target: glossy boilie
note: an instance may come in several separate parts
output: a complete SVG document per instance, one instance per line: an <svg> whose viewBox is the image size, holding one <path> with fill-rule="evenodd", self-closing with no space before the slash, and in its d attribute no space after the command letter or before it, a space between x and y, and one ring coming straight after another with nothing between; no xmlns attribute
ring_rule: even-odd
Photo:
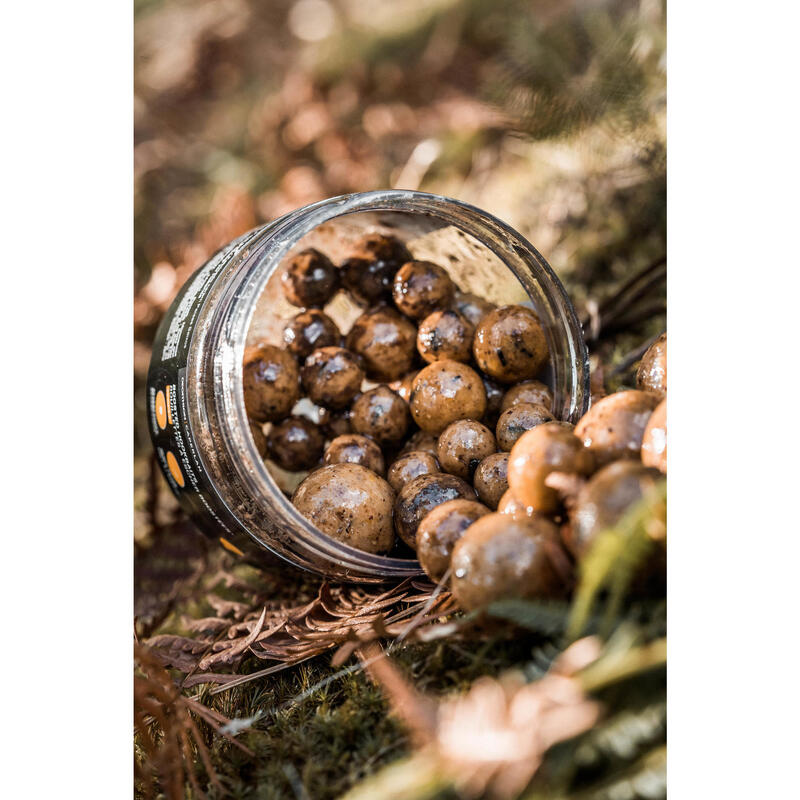
<svg viewBox="0 0 800 800"><path fill-rule="evenodd" d="M385 459L379 446L372 440L362 435L349 433L334 438L325 449L324 460L326 466L341 463L349 463L361 465L381 476L385 476Z"/></svg>
<svg viewBox="0 0 800 800"><path fill-rule="evenodd" d="M400 268L396 274L393 283L392 294L395 305L406 316L419 320L423 319L435 310L449 307L454 297L455 287L447 272L440 266L428 261L409 261Z"/></svg>
<svg viewBox="0 0 800 800"><path fill-rule="evenodd" d="M343 409L348 405L360 390L364 377L364 373L357 358L348 350L337 347L326 347L315 351L307 358L301 372L302 381L310 399L316 404L331 409Z"/></svg>
<svg viewBox="0 0 800 800"><path fill-rule="evenodd" d="M473 485L481 501L491 509L496 510L501 499L508 489L508 471L509 453L503 452L489 455L482 460L475 471L473 479Z"/></svg>
<svg viewBox="0 0 800 800"><path fill-rule="evenodd" d="M416 328L410 321L389 306L379 306L362 314L354 323L346 338L348 348L362 357L367 375L375 380L390 381L397 380L409 372L416 356Z"/></svg>
<svg viewBox="0 0 800 800"><path fill-rule="evenodd" d="M319 308L325 305L332 297L339 285L339 271L327 256L315 249L309 248L293 256L282 275L282 285L285 297L293 305L305 308Z"/></svg>
<svg viewBox="0 0 800 800"><path fill-rule="evenodd" d="M404 438L410 422L408 404L386 385L381 385L363 393L353 402L351 424L357 433L371 437L380 445L397 444Z"/></svg>
<svg viewBox="0 0 800 800"><path fill-rule="evenodd" d="M304 416L291 416L283 420L272 424L267 437L267 447L268 457L284 469L290 471L297 471L310 469L317 465L322 455L324 446L324 435L317 425Z"/></svg>
<svg viewBox="0 0 800 800"><path fill-rule="evenodd" d="M486 409L486 396L483 384L477 373L470 367L459 362L445 360L435 362L422 369L413 382L409 403L413 419L419 427L428 432L437 435L453 422L460 419L481 419Z"/></svg>
<svg viewBox="0 0 800 800"><path fill-rule="evenodd" d="M545 406L531 403L518 403L509 407L500 415L496 428L496 433L499 449L508 452L525 432L547 422L553 421L553 416Z"/></svg>
<svg viewBox="0 0 800 800"><path fill-rule="evenodd" d="M483 424L472 419L466 419L451 423L440 435L437 444L437 458L443 470L466 480L470 480L481 461L498 450L494 434Z"/></svg>
<svg viewBox="0 0 800 800"><path fill-rule="evenodd" d="M248 416L253 420L260 423L282 419L288 415L299 398L300 394L299 374L297 364L291 354L274 345L263 344L247 347L243 360L243 389L245 406Z"/></svg>

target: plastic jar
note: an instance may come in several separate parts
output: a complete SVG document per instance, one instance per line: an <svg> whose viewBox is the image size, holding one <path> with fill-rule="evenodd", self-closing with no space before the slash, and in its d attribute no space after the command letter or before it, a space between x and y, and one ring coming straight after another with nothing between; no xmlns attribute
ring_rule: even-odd
<svg viewBox="0 0 800 800"><path fill-rule="evenodd" d="M580 325L564 288L542 256L519 233L486 212L459 201L425 193L406 191L378 191L341 196L303 207L246 234L220 250L187 281L162 321L155 340L147 387L149 426L160 466L183 508L203 531L236 554L264 564L278 556L293 565L339 579L353 581L381 581L422 574L417 561L369 554L334 540L320 532L296 510L257 451L245 411L242 384L242 358L248 336L280 342L279 335L287 319L299 310L283 302L279 289L279 267L289 253L314 245L338 262L337 251L346 251L347 241L366 230L380 230L405 239L415 257L440 262L460 287L498 303L526 302L536 309L547 337L551 356L550 381L554 396L553 412L562 419L575 422L588 408L590 398L588 357Z"/></svg>

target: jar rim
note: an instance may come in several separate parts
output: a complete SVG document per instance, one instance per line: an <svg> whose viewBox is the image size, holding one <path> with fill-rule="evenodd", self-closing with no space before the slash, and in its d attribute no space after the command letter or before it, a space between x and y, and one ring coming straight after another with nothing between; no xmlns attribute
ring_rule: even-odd
<svg viewBox="0 0 800 800"><path fill-rule="evenodd" d="M255 499L275 496L281 511L292 521L295 535L310 554L349 565L346 570L378 580L423 575L418 561L367 553L324 534L300 513L280 489L257 450L250 428L244 401L242 362L246 339L256 305L270 278L293 246L313 229L338 217L361 212L397 212L429 215L464 231L490 249L516 277L533 301L534 281L547 302L548 312L559 322L567 348L566 359L571 365L571 391L566 399L559 380L554 380L554 406L562 417L575 421L589 408L589 361L580 323L563 285L544 258L529 241L507 224L482 209L453 198L412 190L379 190L333 197L295 210L267 225L236 269L213 311L209 333L213 367L218 385L229 387L214 398L222 437L242 482ZM261 544L285 557L252 531L251 535Z"/></svg>

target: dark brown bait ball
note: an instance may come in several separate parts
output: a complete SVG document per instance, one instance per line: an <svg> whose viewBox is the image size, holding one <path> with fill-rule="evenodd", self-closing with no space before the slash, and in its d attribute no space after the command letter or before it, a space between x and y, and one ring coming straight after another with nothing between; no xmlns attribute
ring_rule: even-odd
<svg viewBox="0 0 800 800"><path fill-rule="evenodd" d="M554 513L560 506L559 496L555 490L545 485L545 480L550 473L555 471L587 476L593 471L595 464L594 456L585 448L569 426L559 422L550 422L536 427L524 434L511 449L508 468L508 483L514 497L525 507L530 507L541 513Z"/></svg>
<svg viewBox="0 0 800 800"><path fill-rule="evenodd" d="M309 309L296 315L285 328L283 334L284 342L288 351L299 358L304 359L316 349L329 346L338 346L341 342L342 336L335 322L323 312L317 309Z"/></svg>
<svg viewBox="0 0 800 800"><path fill-rule="evenodd" d="M438 506L424 517L419 526L417 534L417 556L423 569L433 581L439 582L448 570L454 546L473 523L491 512L481 503L469 500L455 499Z"/></svg>
<svg viewBox="0 0 800 800"><path fill-rule="evenodd" d="M299 376L297 363L291 354L274 345L262 344L249 347L245 350L243 361L243 386L245 406L249 417L257 422L275 421L287 417L300 396Z"/></svg>
<svg viewBox="0 0 800 800"><path fill-rule="evenodd" d="M480 500L493 510L497 510L499 502L508 489L508 469L509 453L503 452L489 455L480 462L474 474L473 484Z"/></svg>
<svg viewBox="0 0 800 800"><path fill-rule="evenodd" d="M637 370L636 383L638 389L655 393L663 397L667 391L667 334L663 333L646 351Z"/></svg>
<svg viewBox="0 0 800 800"><path fill-rule="evenodd" d="M431 453L423 451L412 451L400 456L393 462L388 471L387 479L395 492L400 492L409 481L420 476L435 474L441 472L440 466L436 458Z"/></svg>
<svg viewBox="0 0 800 800"><path fill-rule="evenodd" d="M496 308L496 306L483 298L475 294L456 291L454 297L452 308L462 314L473 327L477 326L485 316Z"/></svg>
<svg viewBox="0 0 800 800"><path fill-rule="evenodd" d="M331 409L344 409L360 390L364 377L364 373L356 356L347 350L339 347L323 347L308 356L301 371L302 381L310 399L316 404Z"/></svg>
<svg viewBox="0 0 800 800"><path fill-rule="evenodd" d="M324 444L324 437L318 426L303 416L291 416L278 423L273 423L267 437L268 457L284 469L290 471L308 470L317 465L323 452Z"/></svg>
<svg viewBox="0 0 800 800"><path fill-rule="evenodd" d="M351 422L355 432L372 437L379 445L400 443L407 430L410 422L408 405L386 385L381 385L361 394L353 403Z"/></svg>
<svg viewBox="0 0 800 800"><path fill-rule="evenodd" d="M482 381L476 372L468 366L459 362L446 360L434 362L421 370L414 381L409 404L414 421L423 430L433 434L438 434L454 421L461 419L479 419L484 415L486 408L486 394Z"/></svg>
<svg viewBox="0 0 800 800"><path fill-rule="evenodd" d="M480 369L496 380L508 384L536 377L547 363L549 353L545 335L537 315L531 309L518 305L507 305L494 310L484 317L476 330L473 346L474 357Z"/></svg>
<svg viewBox="0 0 800 800"><path fill-rule="evenodd" d="M437 445L437 457L444 471L470 481L475 471L482 460L497 451L497 443L493 434L486 426L472 419L464 419L452 423L440 434Z"/></svg>
<svg viewBox="0 0 800 800"><path fill-rule="evenodd" d="M630 507L641 499L662 477L658 471L644 466L637 461L621 460L606 466L595 474L577 495L575 505L570 514L571 524L566 544L576 557L580 558L586 553L600 532L616 524Z"/></svg>
<svg viewBox="0 0 800 800"><path fill-rule="evenodd" d="M662 473L667 474L667 402L665 397L653 412L644 431L641 452L642 463L646 466L656 468Z"/></svg>
<svg viewBox="0 0 800 800"><path fill-rule="evenodd" d="M347 347L363 358L366 371L371 378L388 381L399 379L410 370L416 355L416 328L410 321L388 306L379 306L364 313L356 320L347 336Z"/></svg>
<svg viewBox="0 0 800 800"><path fill-rule="evenodd" d="M347 463L341 463L320 468L306 477L294 493L292 501L298 511L320 530L335 539L351 546L370 553L380 553L388 551L393 546L395 537L392 525L392 513L394 493L386 481L364 466Z"/></svg>
<svg viewBox="0 0 800 800"><path fill-rule="evenodd" d="M415 370L405 374L403 377L388 384L390 388L394 391L407 403L409 402L413 382L420 370Z"/></svg>
<svg viewBox="0 0 800 800"><path fill-rule="evenodd" d="M510 407L500 415L496 429L497 439L500 450L509 452L523 434L539 425L549 422L554 419L549 410L543 405L528 403L520 403Z"/></svg>
<svg viewBox="0 0 800 800"><path fill-rule="evenodd" d="M482 517L471 525L454 547L451 562L451 588L458 604L467 611L484 607L494 601L509 598L545 599L564 596L568 577L568 560L560 544L558 528L546 518L516 518L507 514L493 513Z"/></svg>
<svg viewBox="0 0 800 800"><path fill-rule="evenodd" d="M400 268L394 279L392 293L395 304L401 312L414 319L421 320L437 309L450 307L455 291L455 286L446 271L438 265L428 261L409 261Z"/></svg>
<svg viewBox="0 0 800 800"><path fill-rule="evenodd" d="M574 433L595 456L599 467L621 458L639 458L645 428L653 411L660 401L659 395L635 390L628 390L606 396L593 405L577 424Z"/></svg>
<svg viewBox="0 0 800 800"><path fill-rule="evenodd" d="M551 391L547 385L537 380L529 380L518 384L509 388L505 394L502 402L501 411L505 411L512 406L521 403L531 403L541 405L552 411L553 396Z"/></svg>
<svg viewBox="0 0 800 800"><path fill-rule="evenodd" d="M385 461L380 447L372 440L364 436L356 434L346 434L337 437L331 441L324 453L324 460L326 465L342 463L349 463L361 465L381 476L385 476Z"/></svg>
<svg viewBox="0 0 800 800"><path fill-rule="evenodd" d="M398 457L414 451L421 451L429 453L435 457L437 450L437 438L431 434L424 431L416 431L407 441L399 453Z"/></svg>
<svg viewBox="0 0 800 800"><path fill-rule="evenodd" d="M355 243L352 256L341 265L342 283L358 303L369 304L390 299L392 292L392 283L396 272L405 263L413 258L405 244L395 237L372 232Z"/></svg>
<svg viewBox="0 0 800 800"><path fill-rule="evenodd" d="M397 533L412 549L416 549L416 533L420 522L432 509L448 501L460 498L476 501L476 495L471 486L458 477L442 473L430 475L423 475L408 482L398 494L394 509L394 523Z"/></svg>
<svg viewBox="0 0 800 800"><path fill-rule="evenodd" d="M257 451L262 458L266 457L267 453L267 441L262 429L262 425L251 421L250 424L250 429Z"/></svg>
<svg viewBox="0 0 800 800"><path fill-rule="evenodd" d="M282 284L285 297L293 305L305 308L322 307L329 301L338 288L339 274L337 269L327 256L311 248L294 255L282 276Z"/></svg>
<svg viewBox="0 0 800 800"><path fill-rule="evenodd" d="M421 323L418 330L416 342L418 352L427 363L447 359L463 362L469 361L471 356L471 350L474 328L459 312L448 309L435 311L427 316Z"/></svg>

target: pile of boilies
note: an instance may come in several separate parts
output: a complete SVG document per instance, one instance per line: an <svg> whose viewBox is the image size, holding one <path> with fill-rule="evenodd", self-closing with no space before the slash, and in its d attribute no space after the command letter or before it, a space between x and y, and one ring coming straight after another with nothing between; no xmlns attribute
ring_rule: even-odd
<svg viewBox="0 0 800 800"><path fill-rule="evenodd" d="M570 591L575 562L584 555L597 533L615 522L666 470L666 334L648 350L637 373L637 390L619 392L599 400L576 426L553 419L551 390L540 379L550 359L546 339L536 313L522 305L495 306L479 296L460 291L441 265L415 259L400 239L369 233L354 246L351 256L338 266L315 248L294 255L281 278L286 299L303 310L290 320L284 331L284 348L264 343L247 348L244 359L244 396L254 438L262 455L288 471L312 470L291 496L295 507L326 535L369 553L387 553L395 547L396 535L415 552L424 570L435 582L449 576L451 589L463 608L473 609L500 597L561 597ZM323 309L341 288L365 309L345 337ZM317 406L318 422L290 412L303 395Z"/></svg>

